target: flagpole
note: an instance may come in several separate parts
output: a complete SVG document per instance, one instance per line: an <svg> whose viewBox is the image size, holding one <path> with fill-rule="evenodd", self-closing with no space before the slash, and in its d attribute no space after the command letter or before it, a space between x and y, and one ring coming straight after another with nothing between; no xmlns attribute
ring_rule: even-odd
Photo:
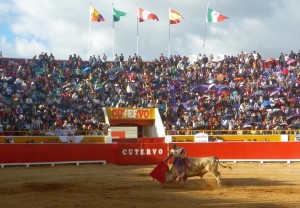
<svg viewBox="0 0 300 208"><path fill-rule="evenodd" d="M204 53L205 43L206 34L207 26L207 21L208 23L207 19L207 15L209 4L208 2L207 5L206 13L205 24L205 29L204 34L203 47L203 51Z"/></svg>
<svg viewBox="0 0 300 208"><path fill-rule="evenodd" d="M115 38L114 23L114 10L113 12L114 6L112 2L112 13L113 27L113 52L112 57L114 57L115 51Z"/></svg>
<svg viewBox="0 0 300 208"><path fill-rule="evenodd" d="M168 52L168 57L170 57L171 50L171 46L170 43L171 45L170 41L171 43L170 38L171 40L170 34L171 30L170 32L170 0L169 3L169 39Z"/></svg>
<svg viewBox="0 0 300 208"><path fill-rule="evenodd" d="M203 45L203 49L204 51L205 44L205 40L207 27L207 23L206 21L205 26L204 36Z"/></svg>
<svg viewBox="0 0 300 208"><path fill-rule="evenodd" d="M138 56L139 53L139 13L138 0L137 1L137 51L136 52Z"/></svg>
<svg viewBox="0 0 300 208"><path fill-rule="evenodd" d="M89 57L91 54L91 11L90 12L89 17ZM91 10L91 2L90 1L90 6L89 11L90 9Z"/></svg>

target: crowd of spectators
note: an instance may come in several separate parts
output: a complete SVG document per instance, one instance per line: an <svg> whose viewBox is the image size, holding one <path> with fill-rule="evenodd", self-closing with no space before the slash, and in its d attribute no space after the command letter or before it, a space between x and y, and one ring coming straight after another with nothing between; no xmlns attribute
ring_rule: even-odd
<svg viewBox="0 0 300 208"><path fill-rule="evenodd" d="M123 54L115 55L114 60L108 61L106 54L90 56L89 60L85 61L78 55L74 54L64 61L55 59L53 54L42 53L29 60L2 59L0 71L0 134L6 131L33 132L60 132L64 129L68 132L89 131L106 131L109 127L105 122L102 107L158 108L165 127L169 134L190 134L190 130L224 130L228 133L236 133L240 130L250 129L261 130L299 129L300 110L299 106L300 92L300 50L297 54L292 51L288 54L281 53L278 58L270 58L263 60L260 54L255 51L248 53L241 51L238 55L207 56L203 54L188 56L172 55L168 58L162 54L155 60L146 62L137 54L125 58Z"/></svg>

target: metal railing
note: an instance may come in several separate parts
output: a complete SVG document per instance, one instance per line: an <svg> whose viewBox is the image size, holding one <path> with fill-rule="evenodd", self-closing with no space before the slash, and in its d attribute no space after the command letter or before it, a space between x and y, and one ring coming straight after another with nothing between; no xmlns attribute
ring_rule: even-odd
<svg viewBox="0 0 300 208"><path fill-rule="evenodd" d="M23 131L17 130L19 131L13 130L10 130L6 131L2 131L0 132L0 136L65 136L84 135L89 135L102 136L106 136L108 135L108 131L100 130L79 130L75 131L63 130L55 131L57 130L29 130Z"/></svg>
<svg viewBox="0 0 300 208"><path fill-rule="evenodd" d="M300 129L290 130L261 130L257 129L253 130L197 130L181 129L179 130L167 130L165 131L166 135L195 135L199 133L205 133L209 135L268 135L289 134L300 134ZM92 135L107 136L109 132L108 130L104 131L105 130L79 130L75 131L63 130L56 131L58 130L29 130L23 131L9 130L7 131L2 131L0 132L0 136L58 136L81 135Z"/></svg>
<svg viewBox="0 0 300 208"><path fill-rule="evenodd" d="M191 130L187 129L181 130L182 129L178 130L166 130L166 135L195 135L199 133L204 133L210 135L271 135L290 134L300 134L300 129L292 130L273 130L275 129L269 130L261 130L257 129L253 130Z"/></svg>

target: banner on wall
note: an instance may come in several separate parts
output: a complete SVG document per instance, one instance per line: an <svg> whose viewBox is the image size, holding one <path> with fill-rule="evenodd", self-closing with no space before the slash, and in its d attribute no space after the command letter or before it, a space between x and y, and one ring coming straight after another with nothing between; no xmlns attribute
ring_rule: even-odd
<svg viewBox="0 0 300 208"><path fill-rule="evenodd" d="M195 135L195 140L193 141L198 142L208 142L209 141L209 137L208 134L203 133L199 133Z"/></svg>
<svg viewBox="0 0 300 208"><path fill-rule="evenodd" d="M106 108L106 111L109 119L112 120L154 120L155 118L155 108L113 108Z"/></svg>
<svg viewBox="0 0 300 208"><path fill-rule="evenodd" d="M77 136L73 135L68 135L70 136L59 136L59 140L60 138L61 142L66 143L80 143L83 139L84 136L82 135Z"/></svg>
<svg viewBox="0 0 300 208"><path fill-rule="evenodd" d="M289 141L289 136L284 134L285 135L281 135L281 141Z"/></svg>

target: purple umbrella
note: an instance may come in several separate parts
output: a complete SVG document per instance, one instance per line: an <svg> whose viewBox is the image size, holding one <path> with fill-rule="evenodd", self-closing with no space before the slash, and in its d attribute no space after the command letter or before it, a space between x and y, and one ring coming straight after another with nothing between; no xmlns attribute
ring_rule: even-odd
<svg viewBox="0 0 300 208"><path fill-rule="evenodd" d="M279 93L281 91L278 90L273 91L270 95L271 96L273 96Z"/></svg>
<svg viewBox="0 0 300 208"><path fill-rule="evenodd" d="M270 115L275 116L276 115L280 115L284 113L282 110L272 110L274 111L270 112Z"/></svg>
<svg viewBox="0 0 300 208"><path fill-rule="evenodd" d="M191 89L191 92L201 91L199 92L204 91L208 90L208 86L210 85L198 85L194 87Z"/></svg>
<svg viewBox="0 0 300 208"><path fill-rule="evenodd" d="M300 119L300 115L294 115L287 118L287 123L290 124L295 120Z"/></svg>
<svg viewBox="0 0 300 208"><path fill-rule="evenodd" d="M227 114L223 116L222 119L223 120L229 120L235 117L234 116L233 114Z"/></svg>
<svg viewBox="0 0 300 208"><path fill-rule="evenodd" d="M249 129L253 128L253 126L249 124L245 124L243 127L243 129L248 129L251 128Z"/></svg>
<svg viewBox="0 0 300 208"><path fill-rule="evenodd" d="M210 84L208 87L209 90L214 90L216 88L216 84L212 83L214 84Z"/></svg>

